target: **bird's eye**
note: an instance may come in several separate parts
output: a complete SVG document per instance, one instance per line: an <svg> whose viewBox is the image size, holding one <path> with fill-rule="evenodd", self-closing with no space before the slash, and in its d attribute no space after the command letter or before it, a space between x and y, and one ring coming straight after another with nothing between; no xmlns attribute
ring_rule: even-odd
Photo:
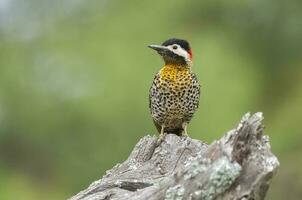
<svg viewBox="0 0 302 200"><path fill-rule="evenodd" d="M175 45L171 48L176 49L179 47L176 45Z"/></svg>

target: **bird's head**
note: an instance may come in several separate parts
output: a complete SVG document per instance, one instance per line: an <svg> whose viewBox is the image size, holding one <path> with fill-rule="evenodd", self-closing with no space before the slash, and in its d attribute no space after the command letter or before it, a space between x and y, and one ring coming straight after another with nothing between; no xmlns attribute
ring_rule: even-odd
<svg viewBox="0 0 302 200"><path fill-rule="evenodd" d="M192 51L189 44L186 40L173 38L167 40L160 45L151 45L147 46L155 50L161 55L165 62L165 64L178 65L191 66L192 62Z"/></svg>

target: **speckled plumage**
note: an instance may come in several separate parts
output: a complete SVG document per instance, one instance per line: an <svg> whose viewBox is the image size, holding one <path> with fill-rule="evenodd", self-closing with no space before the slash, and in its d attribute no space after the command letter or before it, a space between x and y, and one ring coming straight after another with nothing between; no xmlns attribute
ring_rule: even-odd
<svg viewBox="0 0 302 200"><path fill-rule="evenodd" d="M158 131L160 132L160 137L163 137L167 133L173 133L179 135L187 135L187 126L199 106L200 88L196 75L191 71L192 59L192 51L188 42L182 39L171 38L167 40L160 45L149 45L150 48L156 51L163 59L165 63L164 67L156 75L150 89L149 99L151 115Z"/></svg>
<svg viewBox="0 0 302 200"><path fill-rule="evenodd" d="M191 67L187 65L168 64L163 67L156 75L150 89L150 93L149 98L151 115L156 126L160 133L162 127L164 127L164 132L169 133L173 133L178 135L182 135L185 128L192 118L199 105L200 91L200 86L197 79L196 75L191 71Z"/></svg>

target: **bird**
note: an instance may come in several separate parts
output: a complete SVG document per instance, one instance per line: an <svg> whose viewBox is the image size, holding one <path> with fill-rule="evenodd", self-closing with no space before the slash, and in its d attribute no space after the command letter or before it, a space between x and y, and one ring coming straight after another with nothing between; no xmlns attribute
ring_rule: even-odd
<svg viewBox="0 0 302 200"><path fill-rule="evenodd" d="M200 85L196 76L192 71L192 50L188 41L182 39L172 38L165 41L160 45L149 45L149 47L157 52L162 58L164 62L164 65L155 76L149 91L149 107L153 121L161 137L164 137L168 132L180 136L188 136L187 127L197 109L198 109L200 97Z"/></svg>

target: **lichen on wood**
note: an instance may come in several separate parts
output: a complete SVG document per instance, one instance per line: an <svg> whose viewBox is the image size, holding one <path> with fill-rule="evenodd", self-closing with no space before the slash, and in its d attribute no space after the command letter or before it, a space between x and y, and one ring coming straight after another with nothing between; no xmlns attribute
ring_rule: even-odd
<svg viewBox="0 0 302 200"><path fill-rule="evenodd" d="M155 136L145 136L137 143L127 160L120 164L118 164L106 173L101 179L94 182L86 189L69 199L71 200L122 200L126 199L139 200L187 200L201 199L206 200L223 199L227 200L240 199L250 199L261 200L265 198L265 195L269 187L269 183L279 165L278 159L271 153L268 136L263 136L262 113L257 113L253 115L248 114L244 115L238 126L234 129L228 132L220 139L208 145L201 141L193 139L189 137L180 137L173 134L169 134L161 141Z"/></svg>

